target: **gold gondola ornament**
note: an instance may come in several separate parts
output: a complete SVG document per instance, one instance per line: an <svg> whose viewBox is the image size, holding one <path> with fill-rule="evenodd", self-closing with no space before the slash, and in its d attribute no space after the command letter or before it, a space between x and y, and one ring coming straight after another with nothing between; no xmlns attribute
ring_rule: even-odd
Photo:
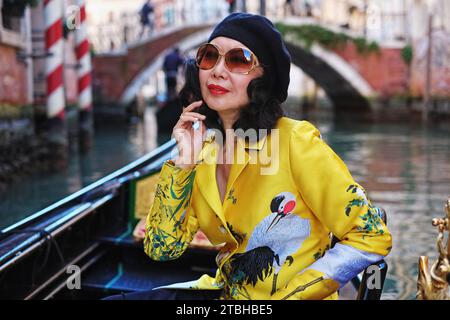
<svg viewBox="0 0 450 320"><path fill-rule="evenodd" d="M450 257L450 236L447 237L447 243L445 246L445 232L449 233L450 221L450 198L446 201L445 209L446 217L442 218L436 218L432 220L432 225L438 228L437 247L439 254L437 261L432 265L431 269L429 269L427 256L420 256L419 261L418 287L417 298L419 300L450 300L450 289L449 285L450 269L450 265L449 261Z"/></svg>

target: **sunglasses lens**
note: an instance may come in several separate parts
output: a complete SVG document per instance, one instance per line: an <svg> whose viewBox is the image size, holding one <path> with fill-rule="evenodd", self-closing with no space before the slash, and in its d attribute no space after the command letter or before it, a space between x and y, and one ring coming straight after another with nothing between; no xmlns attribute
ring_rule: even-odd
<svg viewBox="0 0 450 320"><path fill-rule="evenodd" d="M231 72L240 73L244 73L250 71L254 63L254 55L249 51L241 48L237 48L231 50L226 54L225 59L227 66Z"/></svg>
<svg viewBox="0 0 450 320"><path fill-rule="evenodd" d="M227 68L230 72L237 73L245 73L251 70L256 63L256 59L254 55L250 51L243 48L236 48L228 51L225 55L225 63ZM217 48L211 44L204 44L198 49L197 54L196 61L197 65L200 69L207 70L212 69L216 64L220 56L219 52Z"/></svg>
<svg viewBox="0 0 450 320"><path fill-rule="evenodd" d="M208 70L214 67L219 57L219 53L217 49L212 45L208 44L205 44L198 49L196 60L197 64L200 69Z"/></svg>

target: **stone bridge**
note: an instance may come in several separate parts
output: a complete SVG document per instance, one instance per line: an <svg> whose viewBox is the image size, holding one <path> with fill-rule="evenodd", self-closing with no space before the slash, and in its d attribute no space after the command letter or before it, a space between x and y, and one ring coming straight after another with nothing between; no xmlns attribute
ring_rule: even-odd
<svg viewBox="0 0 450 320"><path fill-rule="evenodd" d="M404 93L407 89L408 69L401 57L401 48L380 48L380 52L363 55L359 53L353 43L349 43L338 49L329 50L319 45L314 45L309 49L305 49L303 45L290 39L285 39L292 58L292 62L313 79L322 87L332 102L335 108L342 109L366 109L370 107L370 102L373 98L388 97ZM205 24L179 27L169 29L125 48L95 55L93 59L93 67L94 89L102 105L127 104L131 102L144 83L157 71L161 69L164 56L168 49L176 45L183 51L187 51L196 47L206 40L212 29L213 24Z"/></svg>

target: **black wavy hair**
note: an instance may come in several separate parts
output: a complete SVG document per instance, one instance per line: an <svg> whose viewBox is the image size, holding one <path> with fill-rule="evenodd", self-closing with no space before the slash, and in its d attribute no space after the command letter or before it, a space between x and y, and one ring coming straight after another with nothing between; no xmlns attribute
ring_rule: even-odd
<svg viewBox="0 0 450 320"><path fill-rule="evenodd" d="M274 128L279 118L283 116L283 111L279 102L272 93L273 82L272 78L268 72L264 72L262 76L251 81L248 86L247 91L250 102L245 108L242 108L238 119L233 126L233 130L242 129L244 132L249 129L255 129L258 135L257 139L261 139L259 129L266 129L268 133L269 130ZM179 94L180 103L184 108L193 102L202 99L199 80L199 71L194 59L190 58L185 61L185 83ZM205 123L207 128L220 130L225 137L225 133L220 118L217 112L213 110L204 103L195 111L206 116Z"/></svg>

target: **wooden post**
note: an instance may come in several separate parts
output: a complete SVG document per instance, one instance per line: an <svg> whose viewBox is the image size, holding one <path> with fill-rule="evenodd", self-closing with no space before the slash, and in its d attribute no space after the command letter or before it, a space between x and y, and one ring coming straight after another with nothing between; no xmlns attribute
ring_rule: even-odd
<svg viewBox="0 0 450 320"><path fill-rule="evenodd" d="M43 0L44 10L45 32L45 46L47 54L45 61L46 83L47 128L48 159L50 162L50 168L55 171L60 170L67 167L67 153L68 147L67 126L65 118L64 67L64 50L63 27L63 12L64 4L62 0Z"/></svg>
<svg viewBox="0 0 450 320"><path fill-rule="evenodd" d="M62 0L45 0L44 5L45 35L45 40L46 50L49 54L46 58L46 73L47 87L46 91L47 95L47 115L49 119L57 118L64 119L65 114L65 104L63 80L63 54L64 42L62 33L63 27L63 4Z"/></svg>
<svg viewBox="0 0 450 320"><path fill-rule="evenodd" d="M247 12L246 0L241 0L241 11L243 12Z"/></svg>
<svg viewBox="0 0 450 320"><path fill-rule="evenodd" d="M363 35L366 39L367 35L367 21L368 7L367 0L364 0L363 3L364 18L363 27Z"/></svg>
<svg viewBox="0 0 450 320"><path fill-rule="evenodd" d="M260 15L261 15L265 16L266 14L266 1L264 0L260 0Z"/></svg>
<svg viewBox="0 0 450 320"><path fill-rule="evenodd" d="M422 118L425 122L428 118L429 108L431 92L431 84L432 76L431 72L432 46L433 45L432 38L432 33L433 17L432 13L429 13L428 22L428 44L426 56L426 60L425 81L425 87L423 105L422 114Z"/></svg>
<svg viewBox="0 0 450 320"><path fill-rule="evenodd" d="M311 102L311 107L312 109L316 109L317 105L318 93L319 88L316 82L314 80L313 84L313 88Z"/></svg>
<svg viewBox="0 0 450 320"><path fill-rule="evenodd" d="M80 145L84 147L80 150L86 151L90 147L93 134L92 98L91 68L91 60L89 43L87 35L86 20L86 4L85 0L78 0L78 5L80 8L80 24L75 32L77 62L79 66L77 70L78 86L78 97L79 119L79 135ZM126 19L122 19L126 22Z"/></svg>
<svg viewBox="0 0 450 320"><path fill-rule="evenodd" d="M408 23L408 19L407 8L406 0L403 0L402 5L402 9L403 27L404 37L407 42L410 43L411 43L411 36L409 27Z"/></svg>

